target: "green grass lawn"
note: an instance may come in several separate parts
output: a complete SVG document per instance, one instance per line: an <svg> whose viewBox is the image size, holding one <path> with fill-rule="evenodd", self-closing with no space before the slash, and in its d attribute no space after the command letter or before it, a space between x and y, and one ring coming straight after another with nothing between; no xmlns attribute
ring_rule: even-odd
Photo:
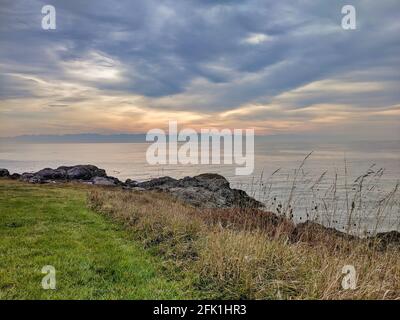
<svg viewBox="0 0 400 320"><path fill-rule="evenodd" d="M122 226L112 222L86 208L86 187L76 187L45 185L31 185L0 179L0 299L175 299L190 298L194 295L185 289L185 274L175 278L180 280L174 280L167 277L163 271L162 260L143 249ZM53 265L56 270L56 290L44 290L41 285L42 278L46 275L40 272L44 265Z"/></svg>

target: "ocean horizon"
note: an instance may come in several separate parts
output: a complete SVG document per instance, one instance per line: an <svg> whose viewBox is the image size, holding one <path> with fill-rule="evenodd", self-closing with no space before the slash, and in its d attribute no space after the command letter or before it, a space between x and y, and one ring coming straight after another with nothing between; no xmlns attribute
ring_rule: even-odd
<svg viewBox="0 0 400 320"><path fill-rule="evenodd" d="M251 196L264 203L267 209L275 212L285 205L289 196L294 196L294 221L299 222L313 219L340 230L347 225L348 206L345 202L345 197L361 197L363 212L357 213L357 222L351 224L358 232L369 233L376 227L376 215L377 205L385 195L393 190L400 181L400 141L381 141L371 142L359 141L335 143L329 142L275 140L271 139L255 139L255 171L249 176L235 176L236 164L182 165L149 165L146 160L146 150L150 144L146 142L122 143L28 143L2 144L0 148L0 167L5 168L14 173L34 172L47 167L54 168L64 165L92 164L105 169L110 176L114 176L122 180L130 179L141 181L162 176L178 178L206 173L216 173L224 176L230 182L232 187L244 190ZM399 230L399 201L395 199L386 207L385 218L379 221L379 230ZM359 177L367 174L364 187L370 189L357 196ZM306 156L311 153L299 172L299 167ZM330 202L329 208L322 209L323 203ZM332 196L333 185L336 193Z"/></svg>

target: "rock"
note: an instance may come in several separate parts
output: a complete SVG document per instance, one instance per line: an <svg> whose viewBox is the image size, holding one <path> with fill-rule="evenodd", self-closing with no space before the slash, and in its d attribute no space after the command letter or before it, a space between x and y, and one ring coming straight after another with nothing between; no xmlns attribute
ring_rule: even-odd
<svg viewBox="0 0 400 320"><path fill-rule="evenodd" d="M304 242L313 243L319 242L328 243L338 244L338 241L329 241L329 239L344 239L353 241L362 239L363 241L365 240L369 242L371 246L376 246L381 249L384 249L390 246L400 246L400 232L396 231L385 232L376 234L375 236L371 236L366 238L362 238L337 230L333 228L327 227L315 222L307 221L308 222L301 223L296 226L290 236L290 240L294 242L300 241Z"/></svg>
<svg viewBox="0 0 400 320"><path fill-rule="evenodd" d="M35 173L23 173L20 178L22 181L26 181L32 183L45 183L55 181L90 181L96 177L107 177L105 170L104 170L92 165L78 165L76 166L61 166L56 169L48 168L43 169Z"/></svg>
<svg viewBox="0 0 400 320"><path fill-rule="evenodd" d="M138 187L148 190L161 190L170 193L182 201L197 207L212 208L246 207L258 208L263 207L263 204L250 197L242 190L231 189L228 181L222 175L206 173L193 177L188 177L178 180L168 177L161 177L137 184Z"/></svg>
<svg viewBox="0 0 400 320"><path fill-rule="evenodd" d="M110 186L117 186L121 184L121 183L117 178L111 177L95 177L92 179L92 183L93 185Z"/></svg>
<svg viewBox="0 0 400 320"><path fill-rule="evenodd" d="M106 177L107 175L105 170L92 165L78 165L70 167L65 166L61 166L55 170L62 170L66 172L66 178L69 180L90 180L94 178L95 177Z"/></svg>
<svg viewBox="0 0 400 320"><path fill-rule="evenodd" d="M35 178L36 178L42 181L51 180L65 180L67 177L67 171L63 169L56 169L46 168L39 171L34 174Z"/></svg>
<svg viewBox="0 0 400 320"><path fill-rule="evenodd" d="M39 184L47 182L43 180L42 180L38 177L37 176L34 176L30 177L27 181L30 183Z"/></svg>
<svg viewBox="0 0 400 320"><path fill-rule="evenodd" d="M125 186L129 188L136 188L138 184L138 182L130 179L127 179L125 182Z"/></svg>
<svg viewBox="0 0 400 320"><path fill-rule="evenodd" d="M16 180L20 179L21 175L17 173L14 173L10 175L9 178L15 180Z"/></svg>
<svg viewBox="0 0 400 320"><path fill-rule="evenodd" d="M290 240L293 242L297 242L320 243L330 243L337 244L337 241L329 241L329 239L341 239L354 240L355 237L330 227L326 227L318 223L311 221L305 221L307 222L297 224L290 236Z"/></svg>
<svg viewBox="0 0 400 320"><path fill-rule="evenodd" d="M182 201L197 207L212 208L224 208L239 207L260 208L264 205L249 196L244 191L230 188L229 182L222 175L208 173L199 175L194 177L187 177L178 180L170 177L162 177L139 183L133 180L127 179L124 184L116 178L108 176L104 170L92 165L78 165L76 166L61 166L56 169L48 168L43 169L35 173L23 173L20 177L21 181L26 181L32 183L42 183L76 181L95 185L110 186L122 186L126 189L143 190L158 190L170 193Z"/></svg>
<svg viewBox="0 0 400 320"><path fill-rule="evenodd" d="M23 173L20 177L20 179L21 181L30 182L30 179L34 177L34 173Z"/></svg>
<svg viewBox="0 0 400 320"><path fill-rule="evenodd" d="M375 237L369 238L374 241L378 241L378 243L381 248L385 248L389 246L400 246L400 232L396 231L391 231L389 232L379 233L374 236Z"/></svg>
<svg viewBox="0 0 400 320"><path fill-rule="evenodd" d="M9 177L10 175L9 171L6 169L0 168L0 177Z"/></svg>
<svg viewBox="0 0 400 320"><path fill-rule="evenodd" d="M137 184L137 188L138 187L146 189L165 188L171 187L175 185L175 183L179 180L174 179L170 177L159 177L161 178L156 178L148 181L142 182Z"/></svg>
<svg viewBox="0 0 400 320"><path fill-rule="evenodd" d="M222 189L229 189L230 185L226 178L218 174L204 173L206 174L201 174L192 178L188 177L183 179L182 182L187 181L192 181L194 180L198 182L200 186L205 187L210 190L212 191L216 191Z"/></svg>
<svg viewBox="0 0 400 320"><path fill-rule="evenodd" d="M126 189L137 190L158 190L170 193L182 201L197 207L210 208L231 208L235 207L248 208L262 208L263 204L250 197L244 191L230 188L229 182L222 175L208 173L199 175L194 177L187 177L178 180L170 177L162 177L139 183L130 179L123 183L116 178L108 176L104 170L92 165L79 165L75 166L61 166L56 169L48 168L43 169L35 173L23 173L19 179L32 183L39 183L62 182L74 181L96 185L107 186L122 186Z"/></svg>

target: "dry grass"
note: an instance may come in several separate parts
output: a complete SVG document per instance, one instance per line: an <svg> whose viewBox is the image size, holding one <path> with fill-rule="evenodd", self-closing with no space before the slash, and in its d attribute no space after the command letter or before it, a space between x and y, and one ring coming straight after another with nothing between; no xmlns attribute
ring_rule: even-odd
<svg viewBox="0 0 400 320"><path fill-rule="evenodd" d="M162 193L152 192L118 191L102 189L95 189L89 193L88 202L91 207L99 212L124 223L142 243L164 257L166 261L196 275L190 285L196 288L210 298L231 299L400 299L400 270L399 247L382 248L365 240L356 240L338 235L320 228L295 228L291 221L261 211L247 210L199 210L185 205ZM357 288L353 290L343 290L341 284L343 278L342 269L346 265L353 265L357 273Z"/></svg>

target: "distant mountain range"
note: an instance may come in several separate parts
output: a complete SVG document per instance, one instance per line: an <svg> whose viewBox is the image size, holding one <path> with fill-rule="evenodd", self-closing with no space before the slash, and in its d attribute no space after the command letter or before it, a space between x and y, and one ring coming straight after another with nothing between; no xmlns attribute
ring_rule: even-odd
<svg viewBox="0 0 400 320"><path fill-rule="evenodd" d="M142 143L146 142L146 133L130 134L107 134L85 133L80 134L50 135L24 135L13 137L0 137L0 144L3 143ZM296 141L303 142L339 142L362 141L367 143L371 141L387 141L389 140L373 139L357 139L355 136L352 140L347 136L338 135L336 136L329 136L306 134L280 134L276 135L261 135L255 137L255 141L296 142ZM392 139L392 142L399 143L399 139Z"/></svg>

